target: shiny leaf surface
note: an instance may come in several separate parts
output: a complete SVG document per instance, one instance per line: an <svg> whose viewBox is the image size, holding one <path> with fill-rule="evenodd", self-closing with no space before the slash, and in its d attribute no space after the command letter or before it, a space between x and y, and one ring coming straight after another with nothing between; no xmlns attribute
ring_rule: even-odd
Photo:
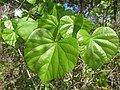
<svg viewBox="0 0 120 90"><path fill-rule="evenodd" d="M80 47L80 53L86 64L89 64L87 65L95 70L97 69L104 64L109 61L110 61L117 51L118 47L118 38L117 34L110 28L108 27L101 27L97 29L93 32L92 36L88 36L90 35L88 33L84 31L80 31L78 36L80 36L82 37L79 37L79 41L81 44ZM84 42L82 43L80 42ZM80 39L81 38L83 39Z"/></svg>
<svg viewBox="0 0 120 90"><path fill-rule="evenodd" d="M54 41L53 38L52 34L47 30L45 29L37 29L31 34L27 42L26 41L25 52L25 59L27 63L27 64L32 71L36 72L42 81L43 83L47 81L53 80L54 79L58 79L63 76L68 72L72 70L76 64L77 63L78 53L78 41L74 38L68 38L62 39L58 41Z"/></svg>

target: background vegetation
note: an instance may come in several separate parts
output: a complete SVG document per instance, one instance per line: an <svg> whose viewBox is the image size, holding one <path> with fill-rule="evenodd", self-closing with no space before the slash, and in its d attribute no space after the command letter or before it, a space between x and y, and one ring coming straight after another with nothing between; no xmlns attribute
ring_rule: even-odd
<svg viewBox="0 0 120 90"><path fill-rule="evenodd" d="M37 75L30 71L26 64L23 57L19 55L21 54L19 53L23 53L23 45L21 44L19 48L20 48L21 52L17 49L13 47L6 44L2 38L0 38L0 89L3 90L55 90L105 90L120 90L120 48L116 54L109 63L104 64L104 65L95 71L90 70L88 67L81 58L79 56L78 61L76 66L72 71L68 73L62 78L58 80L52 81L43 85ZM63 5L65 10L68 10L68 15L69 14L76 14L81 13L90 20L92 21L93 25L93 30L101 26L107 26L111 27L118 35L120 39L120 1L118 0L37 0L36 4L31 4L25 0L1 0L0 3L0 20L1 18L0 24L2 28L2 21L9 19L13 20L17 18L20 18L25 16L29 16L32 18L37 20L38 18L44 14L50 14L54 3L59 3ZM46 2L43 5L42 2ZM69 10L72 10L72 12L70 11Z"/></svg>

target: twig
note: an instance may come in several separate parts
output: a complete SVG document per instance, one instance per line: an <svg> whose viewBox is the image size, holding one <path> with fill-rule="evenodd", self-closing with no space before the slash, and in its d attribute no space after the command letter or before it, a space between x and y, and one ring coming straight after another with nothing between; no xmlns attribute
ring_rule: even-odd
<svg viewBox="0 0 120 90"><path fill-rule="evenodd" d="M32 82L34 86L35 90L37 90L36 86L32 78L28 69L26 69L28 75Z"/></svg>
<svg viewBox="0 0 120 90"><path fill-rule="evenodd" d="M25 0L23 0L23 1L18 8L19 10L23 4L24 4Z"/></svg>
<svg viewBox="0 0 120 90"><path fill-rule="evenodd" d="M33 84L35 90L37 90L35 83L32 78L28 69L26 68L27 73ZM23 60L24 60L24 58L19 48L18 51ZM27 66L26 65L26 67L27 67Z"/></svg>

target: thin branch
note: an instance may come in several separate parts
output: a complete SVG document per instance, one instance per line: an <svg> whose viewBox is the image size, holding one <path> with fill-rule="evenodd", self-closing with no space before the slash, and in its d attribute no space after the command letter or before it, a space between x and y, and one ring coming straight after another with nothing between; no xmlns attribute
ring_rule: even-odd
<svg viewBox="0 0 120 90"><path fill-rule="evenodd" d="M33 84L35 90L37 90L35 83L32 78L28 69L26 68L27 73ZM24 60L24 58L19 48L18 51L23 60ZM27 66L26 65L26 67L27 67Z"/></svg>

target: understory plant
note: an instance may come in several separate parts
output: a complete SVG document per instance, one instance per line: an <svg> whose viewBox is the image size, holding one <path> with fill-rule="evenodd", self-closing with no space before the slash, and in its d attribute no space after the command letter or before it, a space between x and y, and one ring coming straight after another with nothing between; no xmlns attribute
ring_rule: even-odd
<svg viewBox="0 0 120 90"><path fill-rule="evenodd" d="M52 14L45 14L39 17L37 20L30 17L30 16L14 19L4 19L1 21L1 25L0 30L1 28L1 34L2 38L7 44L16 48L19 50L19 46L24 43L24 52L22 56L23 56L25 61L30 69L32 71L38 75L44 85L45 81L46 82L53 80L58 79L62 77L68 72L72 71L72 70L76 65L79 56L83 59L85 64L87 64L89 68L92 68L92 70L96 70L106 63L109 62L116 53L118 50L118 46L119 40L118 42L118 37L114 30L109 27L98 27L97 29L93 30L92 29L92 22L90 21L82 15L81 14L75 15L68 14L64 11L60 12L59 8L58 10L56 5L55 5L52 10ZM62 15L59 13L63 13Z"/></svg>

